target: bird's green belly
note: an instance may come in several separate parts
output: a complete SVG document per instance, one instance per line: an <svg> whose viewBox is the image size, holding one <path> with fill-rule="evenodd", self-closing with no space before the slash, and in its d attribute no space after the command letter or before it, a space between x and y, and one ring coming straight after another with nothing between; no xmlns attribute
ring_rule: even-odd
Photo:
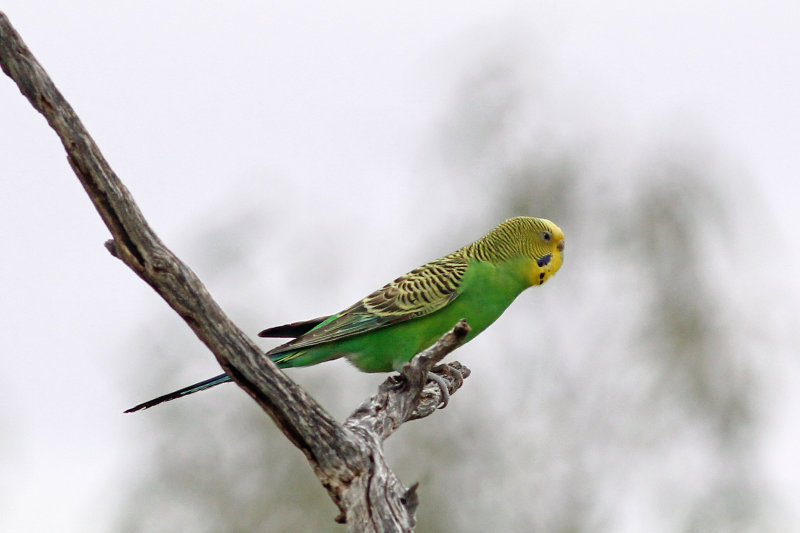
<svg viewBox="0 0 800 533"><path fill-rule="evenodd" d="M445 308L429 315L372 332L370 341L366 343L355 337L342 345L348 359L361 370L367 372L388 372L398 369L415 355L433 344L462 318L466 319L471 329L465 340L466 343L497 319L505 308L495 310L485 306L475 306L459 305L458 299Z"/></svg>
<svg viewBox="0 0 800 533"><path fill-rule="evenodd" d="M366 372L389 372L398 369L416 354L433 344L462 318L466 319L471 329L465 341L469 341L496 320L525 287L514 278L504 277L496 272L479 267L473 268L465 282L467 290L445 307L431 314L371 331L367 333L338 341L305 349L291 360L291 366L305 366L345 356L359 369Z"/></svg>

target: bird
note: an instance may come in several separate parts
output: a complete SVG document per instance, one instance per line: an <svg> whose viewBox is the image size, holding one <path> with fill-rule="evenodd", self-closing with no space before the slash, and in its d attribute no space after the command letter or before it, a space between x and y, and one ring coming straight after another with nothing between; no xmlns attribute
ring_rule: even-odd
<svg viewBox="0 0 800 533"><path fill-rule="evenodd" d="M393 280L339 313L269 328L259 332L260 337L287 338L291 340L267 351L265 355L280 368L305 367L344 357L363 372L396 372L416 354L433 344L463 317L471 328L464 341L469 341L492 324L525 289L545 283L562 266L565 243L563 231L548 219L519 216L504 221L477 240L445 256L425 264ZM141 410L231 381L227 374L222 374L129 408L126 413Z"/></svg>

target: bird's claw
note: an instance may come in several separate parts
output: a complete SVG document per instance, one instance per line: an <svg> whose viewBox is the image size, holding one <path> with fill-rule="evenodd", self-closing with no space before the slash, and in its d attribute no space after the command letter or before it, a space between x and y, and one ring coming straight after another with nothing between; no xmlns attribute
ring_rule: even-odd
<svg viewBox="0 0 800 533"><path fill-rule="evenodd" d="M437 384L440 390L441 394L441 402L438 408L441 409L447 406L449 402L450 395L447 383L445 379L432 371L428 373L427 378Z"/></svg>
<svg viewBox="0 0 800 533"><path fill-rule="evenodd" d="M464 379L464 375L461 371L462 367L458 361L448 364L439 364L432 369L432 372L441 373L453 378L455 382L454 389L458 389L463 385Z"/></svg>

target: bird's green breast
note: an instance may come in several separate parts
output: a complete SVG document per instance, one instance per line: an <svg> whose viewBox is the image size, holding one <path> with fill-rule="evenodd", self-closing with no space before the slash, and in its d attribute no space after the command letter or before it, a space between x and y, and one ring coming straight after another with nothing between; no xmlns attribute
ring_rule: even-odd
<svg viewBox="0 0 800 533"><path fill-rule="evenodd" d="M530 260L520 259L506 262L499 265L475 261L471 262L459 286L459 296L443 308L433 313L338 341L305 349L292 360L292 366L305 366L344 356L363 372L387 372L398 369L415 355L431 345L463 318L467 320L471 330L465 342L477 335L497 319L520 293L529 285L526 281L526 275L530 267Z"/></svg>

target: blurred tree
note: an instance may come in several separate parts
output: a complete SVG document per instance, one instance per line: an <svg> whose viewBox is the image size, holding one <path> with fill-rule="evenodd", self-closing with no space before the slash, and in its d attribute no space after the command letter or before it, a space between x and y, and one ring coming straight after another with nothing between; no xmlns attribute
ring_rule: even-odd
<svg viewBox="0 0 800 533"><path fill-rule="evenodd" d="M506 390L508 398L489 419L519 422L523 412L531 426L502 433L493 428L487 445L477 446L468 440L448 444L448 455L471 473L469 484L444 463L435 463L443 496L459 488L458 502L468 502L469 514L443 515L447 500L421 507L420 531L446 531L444 524L460 524L455 530L552 531L644 530L653 531L761 531L770 521L755 473L758 400L757 375L749 349L737 332L750 329L745 315L727 312L724 292L738 282L718 266L734 262L737 251L728 245L748 236L748 229L731 213L736 195L721 192L742 179L714 173L725 165L708 164L718 155L680 148L685 142L666 142L635 159L631 165L609 164L602 151L623 149L589 140L583 131L569 138L549 133L563 131L576 117L556 115L558 107L527 68L499 59L469 76L465 93L452 110L446 153L461 182L467 180L481 192L476 196L500 215L527 213L553 217L566 230L568 247L565 268L543 302L537 293L536 311L511 313L509 330L526 332L492 349L502 353L502 367L515 369L487 386L481 361L470 362L486 388L466 400ZM447 417L454 433L468 421ZM465 445L464 453L452 453L452 446ZM471 420L481 406L469 406Z"/></svg>
<svg viewBox="0 0 800 533"><path fill-rule="evenodd" d="M750 347L737 336L747 317L726 310L725 289L738 282L719 266L733 263L735 251L724 244L746 233L721 190L729 177L714 174L714 153L699 155L668 142L644 152L629 164L614 160L615 152L631 148L607 143L581 128L580 117L559 114L542 75L535 77L523 61L491 58L465 79L443 126L446 186L468 183L469 194L459 198L458 212L481 215L471 222L477 233L509 215L524 214L554 218L567 232L566 266L549 288L525 296L490 332L457 354L475 371L469 384L448 412L407 426L386 443L391 460L405 481L421 480L418 532L735 531L762 531L771 523L753 466L758 426L758 375L748 357ZM339 531L332 520L335 510L302 459L248 398L229 387L228 391L203 394L191 404L177 403L147 414L153 425L148 456L119 516L122 531ZM341 394L365 376L323 368L298 376L331 411L344 414L357 405L356 396ZM198 348L178 345L167 332L148 325L149 346L136 345L136 353L185 353ZM180 384L166 354L142 362L159 391ZM206 266L240 287L236 304L244 317L253 304L234 263L211 267L215 254L208 254ZM234 226L210 231L227 235L228 248L249 249ZM292 241L290 237L278 254L286 263L272 268L292 270ZM454 215L446 209L425 221L433 226ZM415 240L417 245L440 251L441 246ZM341 258L326 258L343 273ZM425 190L424 175L416 185Z"/></svg>

